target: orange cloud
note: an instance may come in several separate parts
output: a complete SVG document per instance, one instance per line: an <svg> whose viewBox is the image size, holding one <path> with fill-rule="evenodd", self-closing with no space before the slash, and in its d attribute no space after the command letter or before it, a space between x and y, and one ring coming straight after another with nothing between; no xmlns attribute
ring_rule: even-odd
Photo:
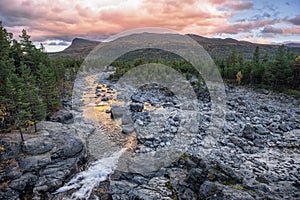
<svg viewBox="0 0 300 200"><path fill-rule="evenodd" d="M234 35L243 32L247 33L254 29L258 29L281 22L280 20L267 20L255 21L233 22L229 20L238 12L242 10L252 9L253 3L247 0L226 0L222 1L218 0L187 0L185 1L177 0L91 0L87 1L77 0L0 0L0 19L6 27L16 35L20 33L22 28L26 28L34 41L42 41L48 39L70 40L72 38L80 36L97 38L104 35L108 35L129 29L147 27L157 27L168 28L183 33L192 33L204 36L212 36L226 34ZM283 31L283 34L287 33L292 34L299 34L299 29L292 28ZM291 19L291 23L298 24L298 15L295 19Z"/></svg>
<svg viewBox="0 0 300 200"><path fill-rule="evenodd" d="M138 0L128 1L114 0L110 1L106 0L100 2L95 0L86 2L83 5L81 0L72 0L68 1L64 0L34 0L30 1L12 0L4 0L0 2L0 9L1 17L10 30L15 30L15 27L27 26L34 39L39 39L47 37L55 37L71 35L83 35L91 33L108 34L119 32L131 28L154 26L174 29L178 31L191 30L194 24L198 26L219 26L219 22L225 20L231 16L231 13L218 10L216 5L223 5L219 1L211 0L200 1L192 0L185 1L175 0L151 1L142 1ZM205 30L212 30L209 27Z"/></svg>

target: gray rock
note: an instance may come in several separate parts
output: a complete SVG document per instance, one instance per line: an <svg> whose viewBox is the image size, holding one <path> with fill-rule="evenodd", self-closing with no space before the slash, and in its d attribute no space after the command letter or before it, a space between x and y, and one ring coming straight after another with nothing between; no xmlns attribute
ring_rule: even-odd
<svg viewBox="0 0 300 200"><path fill-rule="evenodd" d="M132 134L130 133L134 132L134 128L133 124L128 124L126 125L122 125L122 132L126 134Z"/></svg>
<svg viewBox="0 0 300 200"><path fill-rule="evenodd" d="M38 178L38 177L30 173L27 173L23 175L18 179L14 180L9 184L10 189L11 188L17 190L21 192L28 186L34 186Z"/></svg>
<svg viewBox="0 0 300 200"><path fill-rule="evenodd" d="M255 135L254 130L252 126L248 124L246 124L242 131L243 135L244 138L245 136L245 138L250 140L254 140L256 136Z"/></svg>
<svg viewBox="0 0 300 200"><path fill-rule="evenodd" d="M13 200L17 200L21 199L19 197L19 193L16 191L10 188L3 188L5 189L1 189L0 192L0 199L7 200L5 199Z"/></svg>
<svg viewBox="0 0 300 200"><path fill-rule="evenodd" d="M0 138L0 146L4 148L4 151L1 151L0 156L0 161L7 160L15 157L21 152L21 148L20 143L16 141L12 141L8 138Z"/></svg>
<svg viewBox="0 0 300 200"><path fill-rule="evenodd" d="M51 161L50 154L48 153L43 155L30 156L20 157L19 160L19 164L21 169L25 172L35 171L41 168L46 166L51 163Z"/></svg>
<svg viewBox="0 0 300 200"><path fill-rule="evenodd" d="M279 122L281 120L281 116L277 114L278 115L274 115L273 119L275 122Z"/></svg>
<svg viewBox="0 0 300 200"><path fill-rule="evenodd" d="M110 99L107 97L103 97L102 96L101 101L108 101Z"/></svg>
<svg viewBox="0 0 300 200"><path fill-rule="evenodd" d="M185 200L197 200L197 196L191 189L187 188L183 193L184 194L180 195L180 199Z"/></svg>
<svg viewBox="0 0 300 200"><path fill-rule="evenodd" d="M198 168L194 168L190 170L187 178L187 182L189 185L189 187L195 191L197 191L200 186L206 179L206 174L202 169Z"/></svg>
<svg viewBox="0 0 300 200"><path fill-rule="evenodd" d="M289 131L290 129L286 123L282 123L279 125L279 129L285 132Z"/></svg>
<svg viewBox="0 0 300 200"><path fill-rule="evenodd" d="M136 103L134 102L130 104L130 110L134 112L142 112L142 111L144 108L144 104L142 103Z"/></svg>
<svg viewBox="0 0 300 200"><path fill-rule="evenodd" d="M205 181L201 186L199 189L199 194L202 199L210 199L219 200L223 200L223 196L222 192L219 188L217 184L217 183L212 182L208 181Z"/></svg>
<svg viewBox="0 0 300 200"><path fill-rule="evenodd" d="M226 120L231 121L235 121L235 117L236 118L234 113L230 112L231 113L227 113L226 116Z"/></svg>
<svg viewBox="0 0 300 200"><path fill-rule="evenodd" d="M242 199L245 200L254 200L254 199L250 194L245 191L236 189L229 186L223 185L217 182L211 182L207 181L202 184L199 191L201 197L205 199L222 200Z"/></svg>
<svg viewBox="0 0 300 200"><path fill-rule="evenodd" d="M233 136L231 137L230 138L230 139L232 142L233 143L237 146L241 148L243 148L244 145L245 147L245 141L238 137L234 136Z"/></svg>
<svg viewBox="0 0 300 200"><path fill-rule="evenodd" d="M268 126L268 128L271 132L276 133L278 132L278 127L279 129L278 123L274 122L272 123Z"/></svg>
<svg viewBox="0 0 300 200"><path fill-rule="evenodd" d="M25 141L22 146L22 150L25 151L23 152L28 154L35 155L45 153L51 150L54 146L52 139L48 137L36 137L38 138L33 138Z"/></svg>
<svg viewBox="0 0 300 200"><path fill-rule="evenodd" d="M122 117L125 109L123 107L116 105L112 105L111 108L111 116L113 119L117 119Z"/></svg>
<svg viewBox="0 0 300 200"><path fill-rule="evenodd" d="M122 117L122 125L126 125L131 124L133 127L133 121L130 114L128 113L124 113Z"/></svg>
<svg viewBox="0 0 300 200"><path fill-rule="evenodd" d="M269 132L263 125L259 124L259 125L254 126L255 130L255 132L261 135L265 135L269 133Z"/></svg>
<svg viewBox="0 0 300 200"><path fill-rule="evenodd" d="M73 114L68 110L59 110L55 115L50 118L50 120L54 122L58 122L67 124L71 123L73 118Z"/></svg>
<svg viewBox="0 0 300 200"><path fill-rule="evenodd" d="M52 159L63 159L75 156L77 154L82 151L84 147L82 142L80 139L73 137L69 135L65 135L58 139L58 142L61 142L62 146L58 146L52 151L51 156Z"/></svg>

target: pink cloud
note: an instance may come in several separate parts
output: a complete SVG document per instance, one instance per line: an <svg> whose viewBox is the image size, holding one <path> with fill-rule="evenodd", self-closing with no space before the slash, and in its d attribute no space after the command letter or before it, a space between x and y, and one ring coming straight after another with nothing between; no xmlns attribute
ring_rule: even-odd
<svg viewBox="0 0 300 200"><path fill-rule="evenodd" d="M247 33L252 30L274 25L282 21L279 20L270 20L235 22L231 22L229 19L234 16L235 12L253 8L253 3L249 1L233 0L226 0L222 1L216 0L189 0L185 1L177 0L156 0L152 1L148 0L90 0L88 1L76 0L0 0L0 19L4 21L5 26L16 35L20 34L22 28L26 28L34 40L39 41L54 38L59 39L66 38L70 39L79 36L87 36L108 35L129 29L145 27L157 27L168 28L183 33L193 33L205 36L212 36L226 34L234 35L243 32ZM287 30L283 30L283 34L299 34L299 29L293 29ZM297 24L298 17L296 17L290 21Z"/></svg>
<svg viewBox="0 0 300 200"><path fill-rule="evenodd" d="M253 3L252 2L238 1L230 1L232 2L225 3L223 6L236 11L248 10L252 8L253 7Z"/></svg>

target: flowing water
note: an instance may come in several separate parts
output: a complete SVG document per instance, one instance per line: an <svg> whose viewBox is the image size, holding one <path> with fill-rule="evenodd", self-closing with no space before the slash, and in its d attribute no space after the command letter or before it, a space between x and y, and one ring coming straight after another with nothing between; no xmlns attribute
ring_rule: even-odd
<svg viewBox="0 0 300 200"><path fill-rule="evenodd" d="M89 153L96 161L90 164L86 170L81 172L76 175L62 187L57 190L54 194L69 192L67 193L73 192L69 198L74 199L88 199L90 196L94 188L98 186L100 182L107 180L108 176L115 170L118 165L118 162L123 153L136 147L137 143L133 133L129 136L122 133L121 124L121 119L112 120L110 112L112 104L121 106L125 103L116 99L118 93L116 90L109 87L105 84L100 84L94 81L98 79L99 74L85 78L86 83L90 86L83 95L82 99L84 103L83 110L83 115L84 117L94 121L96 125L96 129L93 134L88 137L87 142ZM147 103L145 105L145 110L153 110L156 108ZM103 101L103 97L108 98L108 100ZM95 90L97 88L96 93L95 97ZM163 108L157 108L158 110Z"/></svg>

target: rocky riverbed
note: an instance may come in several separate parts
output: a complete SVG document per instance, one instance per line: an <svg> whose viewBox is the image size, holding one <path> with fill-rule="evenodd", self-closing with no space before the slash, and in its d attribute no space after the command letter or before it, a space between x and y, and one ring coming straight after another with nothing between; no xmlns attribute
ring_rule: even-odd
<svg viewBox="0 0 300 200"><path fill-rule="evenodd" d="M152 173L128 173L116 172L112 176L109 187L109 192L114 199L219 199L300 199L300 127L299 118L300 112L299 101L290 96L270 92L266 90L229 86L226 90L226 121L214 149L204 157L199 152L203 149L200 144L206 129L211 120L210 116L202 112L211 108L208 97L198 104L201 115L201 122L196 136L190 144L188 150L175 162ZM161 136L166 136L174 131L175 135L181 119L175 115L165 120L164 127L169 127L158 133L147 133L145 138L138 137L138 141L144 145L148 151L155 150L160 146L167 145L168 141L161 144ZM154 93L150 91L140 91L133 99L138 102L142 102ZM168 107L176 108L176 104L171 104L172 100L168 99Z"/></svg>
<svg viewBox="0 0 300 200"><path fill-rule="evenodd" d="M224 125L213 148L207 155L203 156L201 142L207 135L206 131L214 119L210 116L211 105L208 93L203 93L199 101L190 103L198 108L200 116L188 120L181 112L184 105L167 89L157 84L146 85L133 92L129 99L125 98L123 89L107 81L104 76L97 74L85 80L88 84L83 81L77 86L84 88L81 94L75 94L73 101L79 106L74 108L72 112L62 111L52 118L53 122L41 122L38 126L39 132L35 135L26 135L24 144L11 135L1 135L0 144L5 149L1 151L0 199L63 199L89 197L88 199L245 199L300 199L300 101L290 96L274 93L266 90L232 86L226 86L226 115ZM191 126L192 139L186 143L188 148L168 164L157 166L155 162L148 162L150 170L141 170L131 163L142 161L143 156L162 151L177 144L176 136L181 133L183 124L193 122L199 118L199 126ZM87 179L93 187L87 188L84 181L86 173L92 175L92 179ZM63 185L71 187L64 193L53 194ZM114 163L119 160L120 165L113 167L104 165L110 162ZM77 185L67 184L71 178ZM122 150L127 153L123 155L116 153ZM82 188L86 194L78 193ZM79 176L74 175L84 170ZM106 161L110 157L117 158ZM103 166L99 168L92 166Z"/></svg>

